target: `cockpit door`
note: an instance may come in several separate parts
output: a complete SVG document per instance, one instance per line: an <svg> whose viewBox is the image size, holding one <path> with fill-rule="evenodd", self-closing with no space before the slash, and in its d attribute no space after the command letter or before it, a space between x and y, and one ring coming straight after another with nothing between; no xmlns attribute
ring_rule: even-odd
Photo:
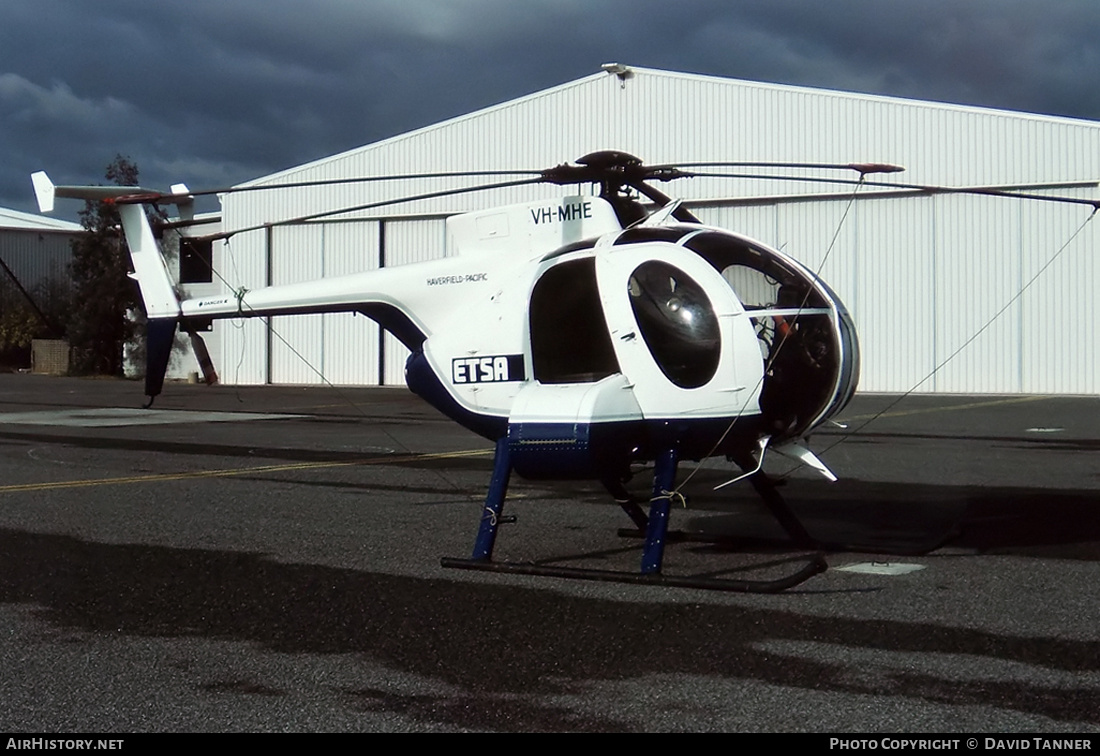
<svg viewBox="0 0 1100 756"><path fill-rule="evenodd" d="M763 367L753 325L735 295L713 266L691 251L665 241L596 246L596 278L612 345L622 373L629 379L644 416L650 419L666 417L710 418L757 414Z"/></svg>

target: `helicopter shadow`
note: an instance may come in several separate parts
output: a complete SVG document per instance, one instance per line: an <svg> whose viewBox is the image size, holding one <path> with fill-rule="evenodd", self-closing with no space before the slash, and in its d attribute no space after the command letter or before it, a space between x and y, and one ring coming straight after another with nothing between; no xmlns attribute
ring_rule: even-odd
<svg viewBox="0 0 1100 756"><path fill-rule="evenodd" d="M980 553L1100 561L1100 497L1092 490L873 482L848 479L838 482L792 480L779 488L789 507L819 546L828 550L903 556L926 554L946 546ZM680 521L685 529L712 537L720 536L732 548L751 544L776 547L791 541L760 499L750 491L727 492L710 490L721 480L701 476L690 499L694 509L710 511Z"/></svg>

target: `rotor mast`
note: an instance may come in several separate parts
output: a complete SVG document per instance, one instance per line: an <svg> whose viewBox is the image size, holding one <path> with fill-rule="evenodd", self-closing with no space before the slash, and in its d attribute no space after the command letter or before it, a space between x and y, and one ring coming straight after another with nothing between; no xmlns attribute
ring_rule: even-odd
<svg viewBox="0 0 1100 756"><path fill-rule="evenodd" d="M575 164L562 164L543 172L540 177L546 182L561 185L583 183L594 183L600 186L600 197L612 205L624 228L645 218L647 213L626 188L632 189L660 206L665 206L673 200L645 182L652 180L667 181L692 175L675 168L664 166L652 167L646 166L641 159L621 151L608 150L591 153L578 159ZM673 215L678 221L698 223L698 219L683 207L677 208Z"/></svg>

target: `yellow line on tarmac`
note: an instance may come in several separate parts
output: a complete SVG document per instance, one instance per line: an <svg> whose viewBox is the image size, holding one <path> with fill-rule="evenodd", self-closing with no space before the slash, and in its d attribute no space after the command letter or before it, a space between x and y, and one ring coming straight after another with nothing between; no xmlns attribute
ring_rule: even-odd
<svg viewBox="0 0 1100 756"><path fill-rule="evenodd" d="M261 473L366 465L393 464L423 460L486 456L494 453L490 448L451 452L407 455L398 457L382 457L342 462L313 462L201 471L155 474L121 477L9 485L0 487L0 493L5 493L140 483L223 477Z"/></svg>
<svg viewBox="0 0 1100 756"><path fill-rule="evenodd" d="M879 415L873 413L869 414L837 418L841 422L848 422L873 419L877 417L886 418L962 410L1036 401L1051 398L1044 395L1034 395L1032 396L1007 398L962 404L941 406L937 407L890 412Z"/></svg>

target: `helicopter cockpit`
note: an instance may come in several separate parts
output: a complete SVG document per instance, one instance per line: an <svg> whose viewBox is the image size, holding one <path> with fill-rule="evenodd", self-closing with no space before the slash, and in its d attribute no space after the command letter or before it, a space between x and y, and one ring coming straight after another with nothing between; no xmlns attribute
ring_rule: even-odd
<svg viewBox="0 0 1100 756"><path fill-rule="evenodd" d="M706 403L705 392L733 391L733 383L755 382L746 397L758 389L761 431L776 438L797 438L843 407L853 394L858 376L858 346L851 317L834 293L816 276L785 255L729 232L681 225L631 228L619 234L610 249L594 250L590 244L573 244L547 256L530 296L530 344L534 379L542 384L591 383L622 372L638 383L639 366L627 344L643 343L648 360L667 382L661 400L677 394ZM763 369L727 371L723 357L744 359L748 340L733 322L745 316L751 324Z"/></svg>

